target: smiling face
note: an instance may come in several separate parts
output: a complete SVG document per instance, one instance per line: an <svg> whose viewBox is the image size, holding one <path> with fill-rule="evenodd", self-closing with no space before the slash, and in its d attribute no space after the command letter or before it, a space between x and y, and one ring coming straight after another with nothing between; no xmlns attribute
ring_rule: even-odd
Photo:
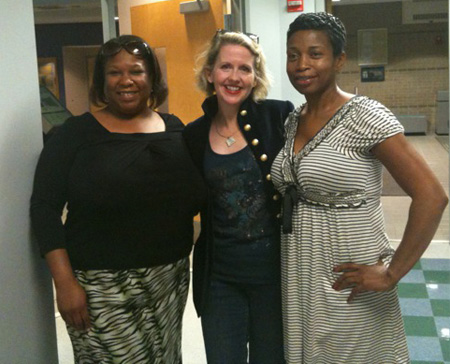
<svg viewBox="0 0 450 364"><path fill-rule="evenodd" d="M328 36L324 31L318 30L301 30L292 34L288 40L287 45L287 73L291 83L297 91L307 96L324 94L328 89L336 88L336 75L343 65L345 61L345 54L343 53L335 57L333 54L333 49Z"/></svg>
<svg viewBox="0 0 450 364"><path fill-rule="evenodd" d="M207 80L214 85L214 87L220 107L240 106L245 99L250 95L256 83L254 65L255 58L246 47L238 45L227 44L222 46L216 60L212 70L206 72Z"/></svg>
<svg viewBox="0 0 450 364"><path fill-rule="evenodd" d="M105 67L105 87L104 91L108 104L109 110L115 115L128 117L137 115L142 112L146 111L148 102L151 92L150 80L144 60L133 55L122 49L121 51L107 61Z"/></svg>

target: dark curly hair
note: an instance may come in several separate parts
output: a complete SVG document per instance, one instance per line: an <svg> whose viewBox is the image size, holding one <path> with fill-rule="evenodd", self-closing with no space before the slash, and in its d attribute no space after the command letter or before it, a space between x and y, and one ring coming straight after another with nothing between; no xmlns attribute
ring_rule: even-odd
<svg viewBox="0 0 450 364"><path fill-rule="evenodd" d="M347 38L346 37L346 30L344 25L340 19L326 12L321 12L317 13L301 13L290 25L287 34L287 41L296 32L302 30L320 30L325 31L329 38L333 49L333 53L335 57L345 52Z"/></svg>
<svg viewBox="0 0 450 364"><path fill-rule="evenodd" d="M116 55L120 50L124 49L131 54L144 60L148 74L152 92L150 96L150 107L155 108L162 104L168 96L168 90L166 85L162 78L162 74L159 63L154 52L148 44L140 37L132 35L122 35L108 41L102 45L96 57L93 75L93 80L89 96L92 103L97 106L105 105L108 103L104 93L105 79L105 66L108 60Z"/></svg>

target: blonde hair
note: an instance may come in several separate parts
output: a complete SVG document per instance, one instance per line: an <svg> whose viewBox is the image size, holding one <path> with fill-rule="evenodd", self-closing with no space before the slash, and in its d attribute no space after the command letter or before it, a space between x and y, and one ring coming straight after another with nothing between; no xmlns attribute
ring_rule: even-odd
<svg viewBox="0 0 450 364"><path fill-rule="evenodd" d="M255 83L251 96L255 102L266 99L270 86L270 80L266 68L266 60L261 48L258 43L245 34L238 32L218 31L212 39L207 45L206 49L200 53L197 59L196 76L197 86L209 96L214 95L214 85L207 80L206 71L212 71L221 48L225 45L239 45L247 48L254 57Z"/></svg>

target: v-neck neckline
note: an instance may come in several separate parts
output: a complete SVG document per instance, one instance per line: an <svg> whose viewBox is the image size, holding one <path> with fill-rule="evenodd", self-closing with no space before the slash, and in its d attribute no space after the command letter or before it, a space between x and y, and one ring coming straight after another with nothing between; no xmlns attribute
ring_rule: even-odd
<svg viewBox="0 0 450 364"><path fill-rule="evenodd" d="M293 121L291 123L289 130L287 130L287 145L289 153L293 159L301 160L300 159L307 155L319 145L331 132L338 124L341 119L343 114L345 114L353 103L354 102L360 99L364 96L355 95L341 106L325 124L318 131L312 138L307 141L301 149L296 154L294 151L295 137L299 123L301 122L300 115L306 104L305 103L295 110L292 116Z"/></svg>

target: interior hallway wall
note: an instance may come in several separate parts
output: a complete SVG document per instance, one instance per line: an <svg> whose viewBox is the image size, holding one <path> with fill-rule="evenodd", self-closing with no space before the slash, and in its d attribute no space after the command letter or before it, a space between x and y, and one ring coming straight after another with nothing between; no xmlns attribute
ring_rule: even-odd
<svg viewBox="0 0 450 364"><path fill-rule="evenodd" d="M304 102L304 97L297 92L292 86L286 74L286 35L289 25L300 13L296 12L289 13L287 10L287 1L271 0L245 0L246 16L246 31L259 35L260 42L267 59L267 66L273 78L273 84L269 94L269 98L289 100L297 106ZM304 7L303 12L316 12L325 11L325 0L304 1Z"/></svg>
<svg viewBox="0 0 450 364"><path fill-rule="evenodd" d="M167 58L170 112L175 113L186 123L198 117L201 113L200 105L204 98L203 94L196 89L193 71L196 54L210 38L217 28L223 28L223 0L210 0L211 10L206 13L198 13L186 15L179 14L179 1L145 0L118 0L119 18L119 30L121 34L131 33L141 36L149 42L152 47L167 47L167 52L172 54ZM268 97L279 99L290 100L297 106L305 100L291 85L285 71L286 45L286 34L289 24L301 13L288 13L286 2L277 0L245 0L246 18L246 31L258 34L261 44L266 56L269 70L273 77L273 84ZM325 11L325 0L304 1L304 12L314 12Z"/></svg>
<svg viewBox="0 0 450 364"><path fill-rule="evenodd" d="M100 46L66 46L62 48L64 71L64 79L66 103L66 108L74 115L80 115L88 111L93 111L99 109L94 105L90 105L89 98L89 91L92 80L93 71L95 63L95 59L100 47Z"/></svg>
<svg viewBox="0 0 450 364"><path fill-rule="evenodd" d="M36 45L38 57L52 57L56 58L57 64L56 63L60 96L59 99L64 106L66 106L66 89L64 74L64 66L63 48L69 46L100 46L103 42L103 38L102 23L69 23L67 24L39 24L35 25L36 39ZM67 104L71 104L68 99Z"/></svg>
<svg viewBox="0 0 450 364"><path fill-rule="evenodd" d="M128 34L132 34L131 16L130 11L131 8L137 6L152 3L164 1L169 1L167 0L117 0L117 7L119 19L119 33L122 35Z"/></svg>
<svg viewBox="0 0 450 364"><path fill-rule="evenodd" d="M179 9L180 0L162 1L130 8L132 33L142 37L154 48L165 48L166 56L167 78L169 89L169 112L175 114L186 124L202 114L201 105L205 95L196 88L194 75L195 61L196 56L213 35L218 28L223 28L223 7L222 0L210 0L210 9L206 12L186 14L180 14Z"/></svg>
<svg viewBox="0 0 450 364"><path fill-rule="evenodd" d="M30 237L30 232L28 208L35 165L42 146L42 137L36 52L32 0L2 0L0 15L1 30L0 35L1 52L0 63L1 71L0 112L0 260L0 363L17 364L31 363L36 364L54 364L58 362L51 282L49 274Z"/></svg>
<svg viewBox="0 0 450 364"><path fill-rule="evenodd" d="M410 24L402 24L402 2L389 2L391 3L347 5L333 7L333 13L341 19L346 26L347 34L347 62L340 75L338 81L341 88L345 91L353 93L356 86L359 94L368 96L384 104L397 115L425 115L428 122L428 131L434 134L437 108L437 91L449 90L449 73L448 58L449 54L448 39L448 26L445 22ZM388 34L387 44L388 50L388 62L385 68L385 80L381 82L361 82L361 69L358 63L358 44L357 31L363 29L376 29L386 27Z"/></svg>

